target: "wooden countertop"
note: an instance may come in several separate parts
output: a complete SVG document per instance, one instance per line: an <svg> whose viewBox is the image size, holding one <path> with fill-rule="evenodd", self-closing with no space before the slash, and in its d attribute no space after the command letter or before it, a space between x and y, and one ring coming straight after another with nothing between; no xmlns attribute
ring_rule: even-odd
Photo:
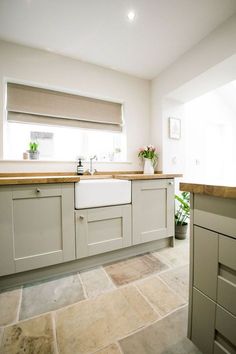
<svg viewBox="0 0 236 354"><path fill-rule="evenodd" d="M204 184L188 183L180 183L180 189L181 191L185 191L193 193L207 195L217 197L228 198L235 199L236 197L236 186L225 186Z"/></svg>
<svg viewBox="0 0 236 354"><path fill-rule="evenodd" d="M63 173L54 173L56 174L48 173L34 173L30 174L26 173L13 173L8 175L6 174L0 174L0 185L19 185L31 184L62 183L68 183L79 182L80 180L97 179L102 179L113 178L127 180L145 180L162 179L169 178L182 177L182 174L167 174L157 173L153 175L145 175L141 173L133 173L109 172L109 174L103 173L105 174L85 175L79 176L75 174L69 173L61 174Z"/></svg>
<svg viewBox="0 0 236 354"><path fill-rule="evenodd" d="M76 175L74 176L70 176L64 175L66 176L60 175L61 176L54 175L56 176L25 176L19 177L21 176L15 177L0 177L0 185L17 185L34 184L38 184L57 183L69 183L78 182L80 181L80 177Z"/></svg>
<svg viewBox="0 0 236 354"><path fill-rule="evenodd" d="M161 174L158 173L150 175L146 174L120 174L114 175L114 178L118 179L131 180L145 180L162 179L169 178L182 177L182 174Z"/></svg>

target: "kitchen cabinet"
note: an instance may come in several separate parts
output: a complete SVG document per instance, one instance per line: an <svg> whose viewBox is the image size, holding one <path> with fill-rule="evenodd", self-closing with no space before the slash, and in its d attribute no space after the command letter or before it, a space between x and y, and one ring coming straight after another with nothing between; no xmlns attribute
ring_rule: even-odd
<svg viewBox="0 0 236 354"><path fill-rule="evenodd" d="M132 197L133 219L133 244L138 244L174 236L174 184L173 179L162 179L158 180L142 180L132 181Z"/></svg>
<svg viewBox="0 0 236 354"><path fill-rule="evenodd" d="M0 275L5 275L38 268L72 260L75 259L75 237L74 214L74 183L65 183L61 184L41 184L0 187L0 222L1 226L0 237Z"/></svg>
<svg viewBox="0 0 236 354"><path fill-rule="evenodd" d="M190 247L191 252L190 257L190 284L189 327L188 336L198 347L204 354L236 354L236 242L236 200L192 193L191 198L191 224Z"/></svg>
<svg viewBox="0 0 236 354"><path fill-rule="evenodd" d="M130 246L131 244L131 205L121 205L117 206L103 207L97 208L75 210L76 220L76 254L77 258L81 258L114 250Z"/></svg>

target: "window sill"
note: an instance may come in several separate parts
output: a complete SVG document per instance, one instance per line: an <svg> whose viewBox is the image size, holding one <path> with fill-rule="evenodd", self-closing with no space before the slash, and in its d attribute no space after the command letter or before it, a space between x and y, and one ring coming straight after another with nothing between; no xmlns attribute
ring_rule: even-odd
<svg viewBox="0 0 236 354"><path fill-rule="evenodd" d="M78 161L76 160L45 160L41 159L37 160L33 160L27 159L29 160L6 160L2 159L1 161L0 159L0 163L39 163L78 163ZM95 161L92 163L97 164L132 164L132 162L130 161ZM89 163L89 160L86 160L82 162L85 163Z"/></svg>

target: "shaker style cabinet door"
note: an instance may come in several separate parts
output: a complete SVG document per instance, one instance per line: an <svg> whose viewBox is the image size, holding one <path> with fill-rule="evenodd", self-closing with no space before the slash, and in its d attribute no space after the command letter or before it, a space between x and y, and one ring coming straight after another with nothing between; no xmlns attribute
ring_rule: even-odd
<svg viewBox="0 0 236 354"><path fill-rule="evenodd" d="M4 256L0 258L0 274L3 275L34 269L75 259L75 242L74 219L74 188L73 184L58 184L40 185L17 186L0 191L1 198L0 202L1 214L0 218L5 220L0 220L4 224L0 237L1 252Z"/></svg>
<svg viewBox="0 0 236 354"><path fill-rule="evenodd" d="M138 244L156 240L168 237L174 236L174 184L173 179L162 179L158 180L154 180L132 181L132 196L133 218L133 244Z"/></svg>
<svg viewBox="0 0 236 354"><path fill-rule="evenodd" d="M131 244L131 205L121 205L119 206L103 207L99 208L85 209L81 209L76 211L76 251L77 258L81 258L106 252L130 246Z"/></svg>
<svg viewBox="0 0 236 354"><path fill-rule="evenodd" d="M194 253L193 256L193 278L194 286L208 296L213 300L216 301L217 287L218 263L218 234L212 231L194 225L193 232Z"/></svg>
<svg viewBox="0 0 236 354"><path fill-rule="evenodd" d="M205 354L213 354L213 346L215 330L215 322L216 304L211 300L200 292L194 288L193 290L192 307L192 320L191 337L191 341Z"/></svg>

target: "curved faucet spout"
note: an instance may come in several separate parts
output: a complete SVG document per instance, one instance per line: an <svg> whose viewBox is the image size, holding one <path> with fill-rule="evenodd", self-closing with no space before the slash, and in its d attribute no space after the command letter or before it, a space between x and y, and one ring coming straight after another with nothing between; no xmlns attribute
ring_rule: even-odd
<svg viewBox="0 0 236 354"><path fill-rule="evenodd" d="M93 162L92 164L93 160L97 160L97 156L95 154L94 156L90 158L90 164L89 168L88 173L92 175L93 174L96 172L96 169L93 168Z"/></svg>

